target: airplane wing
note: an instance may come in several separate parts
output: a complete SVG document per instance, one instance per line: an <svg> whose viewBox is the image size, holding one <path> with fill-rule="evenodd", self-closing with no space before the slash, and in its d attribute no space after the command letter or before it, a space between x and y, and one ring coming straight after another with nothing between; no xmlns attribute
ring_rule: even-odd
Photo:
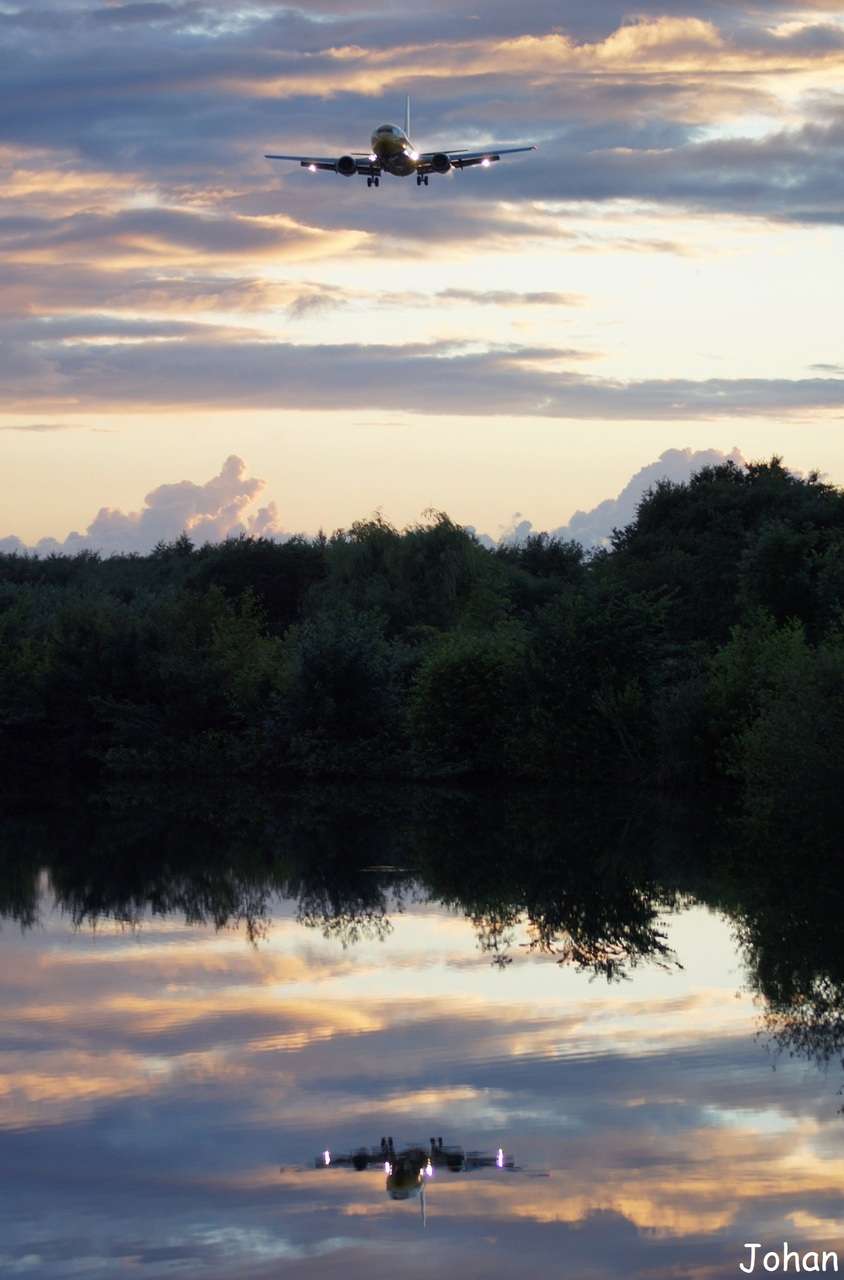
<svg viewBox="0 0 844 1280"><path fill-rule="evenodd" d="M483 149L474 150L464 149L445 149L441 152L423 153L420 157L419 168L429 172L435 170L435 162L442 154L447 157L452 167L459 169L480 165L487 166L500 160L502 156L533 151L537 149L535 145L512 147L499 147L494 145Z"/></svg>
<svg viewBox="0 0 844 1280"><path fill-rule="evenodd" d="M351 1167L359 1171L363 1171L371 1166L382 1166L388 1154L378 1149L371 1149L362 1148L349 1153L338 1153L327 1151L321 1153L314 1158L313 1166L318 1169L342 1167Z"/></svg>
<svg viewBox="0 0 844 1280"><path fill-rule="evenodd" d="M339 158L313 157L297 155L265 154L264 158L268 159L294 162L312 171L321 170L335 172L342 172L347 175L356 172L361 174L370 175L380 173L380 166L371 162L368 155L361 153L348 154ZM351 161L355 164L353 169L350 164L347 171L342 166L340 161Z"/></svg>
<svg viewBox="0 0 844 1280"><path fill-rule="evenodd" d="M279 160L296 162L305 167L311 167L331 171L336 171L336 160L332 159L289 155L273 154L266 154L264 158L274 160Z"/></svg>

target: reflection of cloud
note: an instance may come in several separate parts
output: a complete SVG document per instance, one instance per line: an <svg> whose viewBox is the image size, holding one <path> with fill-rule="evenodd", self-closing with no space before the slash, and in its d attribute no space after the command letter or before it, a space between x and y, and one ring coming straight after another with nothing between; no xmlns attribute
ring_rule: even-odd
<svg viewBox="0 0 844 1280"><path fill-rule="evenodd" d="M25 1129L38 1124L64 1124L71 1117L92 1113L96 1107L121 1097L137 1098L156 1092L160 1085L155 1072L146 1068L142 1059L126 1052L41 1051L36 1056L31 1069L22 1068L15 1055L0 1052L0 1130Z"/></svg>
<svg viewBox="0 0 844 1280"><path fill-rule="evenodd" d="M455 978L451 962L475 946L470 922L411 910L387 945L352 951L309 939L287 918L275 923L257 950L233 936L157 924L131 938L108 926L97 937L50 922L50 934L4 938L4 971L14 979L1 996L0 1114L6 1157L0 1179L0 1265L11 1270L25 1255L41 1256L40 1272L52 1280L81 1249L107 1274L114 1257L135 1256L157 1280L178 1262L223 1280L235 1274L276 1275L279 1259L294 1276L376 1273L405 1249L411 1277L465 1261L465 1273L499 1276L540 1269L557 1256L591 1277L735 1273L735 1240L760 1238L745 1231L780 1231L786 1210L795 1238L825 1238L844 1168L836 1143L825 1149L820 1118L836 1106L788 1065L774 1076L752 1038L753 1010L734 998L732 976L722 988L702 985L682 973L651 978L658 986L608 992L547 965L531 979L489 969ZM386 1200L381 1172L315 1171L312 1156L328 1142L338 1152L390 1132L413 1139L418 1129L489 1150L503 1140L521 1162L552 1175L543 1179L487 1173L433 1180L428 1209L438 1227L414 1272L419 1218ZM51 1193L49 1232L35 1225L32 1206L43 1201L45 1179ZM89 1239L78 1242L81 1197ZM684 955L681 921L671 943Z"/></svg>

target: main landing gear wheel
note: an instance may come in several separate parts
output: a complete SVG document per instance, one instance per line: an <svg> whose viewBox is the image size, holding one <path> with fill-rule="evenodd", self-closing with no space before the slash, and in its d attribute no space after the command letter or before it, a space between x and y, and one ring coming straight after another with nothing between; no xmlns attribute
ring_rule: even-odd
<svg viewBox="0 0 844 1280"><path fill-rule="evenodd" d="M429 177L426 175L421 175L417 174L416 180L417 182L417 186L420 187L424 184L427 187L429 184Z"/></svg>
<svg viewBox="0 0 844 1280"><path fill-rule="evenodd" d="M367 185L369 188L376 187L380 187L380 178L376 177L367 177Z"/></svg>

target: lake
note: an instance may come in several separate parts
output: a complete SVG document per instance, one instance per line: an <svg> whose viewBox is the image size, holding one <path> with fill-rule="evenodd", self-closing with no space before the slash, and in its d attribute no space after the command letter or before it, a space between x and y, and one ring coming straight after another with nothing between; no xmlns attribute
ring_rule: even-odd
<svg viewBox="0 0 844 1280"><path fill-rule="evenodd" d="M840 891L825 862L805 850L754 850L698 807L654 811L638 797L322 792L270 797L238 791L229 796L74 797L47 818L16 805L3 827L0 953L0 1271L11 1276L294 1277L458 1274L587 1277L736 1277L748 1243L842 1252L841 982ZM438 1153L439 1140L463 1154L459 1172L436 1158L402 1199L388 1196L386 1167L416 1149ZM362 1172L342 1162L362 1147L376 1149ZM474 1151L491 1160L473 1169Z"/></svg>

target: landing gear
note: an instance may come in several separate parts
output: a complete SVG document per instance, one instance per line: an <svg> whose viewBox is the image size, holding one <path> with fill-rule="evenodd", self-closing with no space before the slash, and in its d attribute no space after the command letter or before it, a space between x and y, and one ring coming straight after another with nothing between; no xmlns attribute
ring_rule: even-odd
<svg viewBox="0 0 844 1280"><path fill-rule="evenodd" d="M367 186L370 188L375 186L376 188L380 186L380 178L376 176L377 177L367 177Z"/></svg>
<svg viewBox="0 0 844 1280"><path fill-rule="evenodd" d="M416 179L418 188L424 184L427 187L429 184L429 177L426 175L421 175L417 174Z"/></svg>

